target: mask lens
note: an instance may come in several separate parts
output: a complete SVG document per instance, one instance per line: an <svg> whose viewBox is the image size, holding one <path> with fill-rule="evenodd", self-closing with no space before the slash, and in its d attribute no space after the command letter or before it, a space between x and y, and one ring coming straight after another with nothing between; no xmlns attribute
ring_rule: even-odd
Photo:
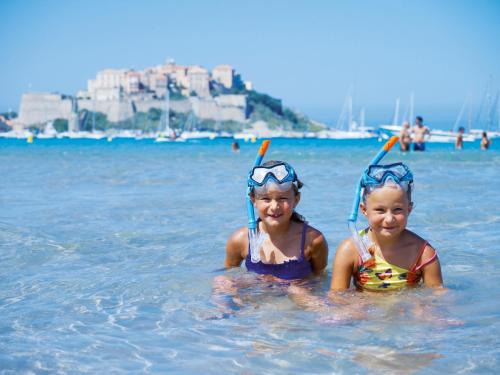
<svg viewBox="0 0 500 375"><path fill-rule="evenodd" d="M391 172L397 177L401 179L402 178L407 174L407 171L403 165L398 165L391 168L388 170Z"/></svg>
<svg viewBox="0 0 500 375"><path fill-rule="evenodd" d="M273 167L270 171L275 177L279 183L280 182L281 182L287 177L288 173L287 169L286 169L285 165L280 165Z"/></svg>
<svg viewBox="0 0 500 375"><path fill-rule="evenodd" d="M387 171L385 168L376 166L376 167L371 168L368 175L378 181L381 181Z"/></svg>
<svg viewBox="0 0 500 375"><path fill-rule="evenodd" d="M265 168L255 168L252 174L251 179L257 183L261 185L269 172L269 170Z"/></svg>
<svg viewBox="0 0 500 375"><path fill-rule="evenodd" d="M395 165L387 167L383 166L375 166L370 168L368 175L381 183L386 175L392 175L394 180L398 179L400 180L406 176L408 172L406 168L400 164L399 165Z"/></svg>
<svg viewBox="0 0 500 375"><path fill-rule="evenodd" d="M254 169L250 178L257 184L261 185L270 177L280 183L284 181L290 174L288 170L285 165L282 164L271 167L272 168L260 167L254 168Z"/></svg>

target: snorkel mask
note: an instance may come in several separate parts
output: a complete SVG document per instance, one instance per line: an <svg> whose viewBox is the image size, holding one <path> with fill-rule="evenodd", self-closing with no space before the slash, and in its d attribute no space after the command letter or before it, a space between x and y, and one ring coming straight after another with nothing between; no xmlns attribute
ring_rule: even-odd
<svg viewBox="0 0 500 375"><path fill-rule="evenodd" d="M365 170L361 179L361 187L365 189L370 188L374 188L383 186L387 183L398 185L407 191L408 186L413 183L413 175L410 169L403 163L397 163L386 165L371 165Z"/></svg>
<svg viewBox="0 0 500 375"><path fill-rule="evenodd" d="M272 188L284 192L290 190L293 184L297 185L297 177L294 169L287 162L280 162L271 166L255 166L250 172L248 178L248 187L254 190L257 194L262 193Z"/></svg>
<svg viewBox="0 0 500 375"><path fill-rule="evenodd" d="M401 163L387 166L380 166L378 164L400 138L396 136L392 136L385 144L372 160L360 179L356 187L351 213L348 219L348 226L362 261L365 262L372 257L361 237L356 227L359 205L363 194L363 190L371 186L379 186L389 179L396 181L413 180L411 173L407 167ZM399 164L404 168L397 167L390 169L389 167L398 165Z"/></svg>

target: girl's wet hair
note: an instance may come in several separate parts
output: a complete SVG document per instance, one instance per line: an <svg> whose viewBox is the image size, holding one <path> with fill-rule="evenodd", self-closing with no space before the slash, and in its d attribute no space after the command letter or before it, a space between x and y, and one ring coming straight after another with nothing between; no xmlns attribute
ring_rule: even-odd
<svg viewBox="0 0 500 375"><path fill-rule="evenodd" d="M295 194L300 194L300 190L304 185L299 179L297 175L296 185L295 183L292 184L292 188ZM306 221L305 217L298 213L299 212L294 211L291 217L291 220L301 222L306 222ZM263 167L272 167L281 163L285 163L283 161L275 160L271 160L262 164ZM254 189L253 188L250 194L253 197L255 197Z"/></svg>

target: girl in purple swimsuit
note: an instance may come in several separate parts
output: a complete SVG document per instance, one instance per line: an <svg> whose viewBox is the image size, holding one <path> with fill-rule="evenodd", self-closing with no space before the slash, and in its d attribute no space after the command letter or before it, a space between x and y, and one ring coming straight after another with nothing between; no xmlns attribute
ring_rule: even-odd
<svg viewBox="0 0 500 375"><path fill-rule="evenodd" d="M247 227L240 228L228 239L226 249L225 268L239 267L244 260L247 270L260 274L273 276L280 279L290 280L306 278L311 275L318 275L322 273L327 265L328 251L327 243L321 232L308 225L304 218L294 210L301 198L300 189L303 185L298 179L294 170L288 163L279 161L269 161L260 166L254 167L250 174L249 181L251 199L259 218L257 225L258 231L263 239L259 246L254 250L255 254L250 253L249 232Z"/></svg>

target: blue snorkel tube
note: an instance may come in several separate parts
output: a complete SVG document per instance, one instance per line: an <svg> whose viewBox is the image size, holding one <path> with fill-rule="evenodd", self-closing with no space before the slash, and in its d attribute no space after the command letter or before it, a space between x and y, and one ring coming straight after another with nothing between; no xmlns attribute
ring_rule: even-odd
<svg viewBox="0 0 500 375"><path fill-rule="evenodd" d="M362 175L356 187L354 199L350 215L348 219L348 227L354 240L360 256L361 256L363 262L365 262L371 258L372 256L366 247L366 246L362 240L356 226L360 201L363 193L361 183ZM393 136L386 142L382 148L376 155L372 160L369 165L378 164L394 145L397 141L398 143L399 137Z"/></svg>
<svg viewBox="0 0 500 375"><path fill-rule="evenodd" d="M259 253L258 251L260 246L258 246L259 242L259 235L257 229L257 222L255 216L254 207L251 198L252 187L249 186L247 187L246 202L248 221L248 229L251 258L254 263L258 262L260 259ZM262 162L262 161L271 141L269 140L264 140L259 148L257 156L254 163L254 167L259 166Z"/></svg>

